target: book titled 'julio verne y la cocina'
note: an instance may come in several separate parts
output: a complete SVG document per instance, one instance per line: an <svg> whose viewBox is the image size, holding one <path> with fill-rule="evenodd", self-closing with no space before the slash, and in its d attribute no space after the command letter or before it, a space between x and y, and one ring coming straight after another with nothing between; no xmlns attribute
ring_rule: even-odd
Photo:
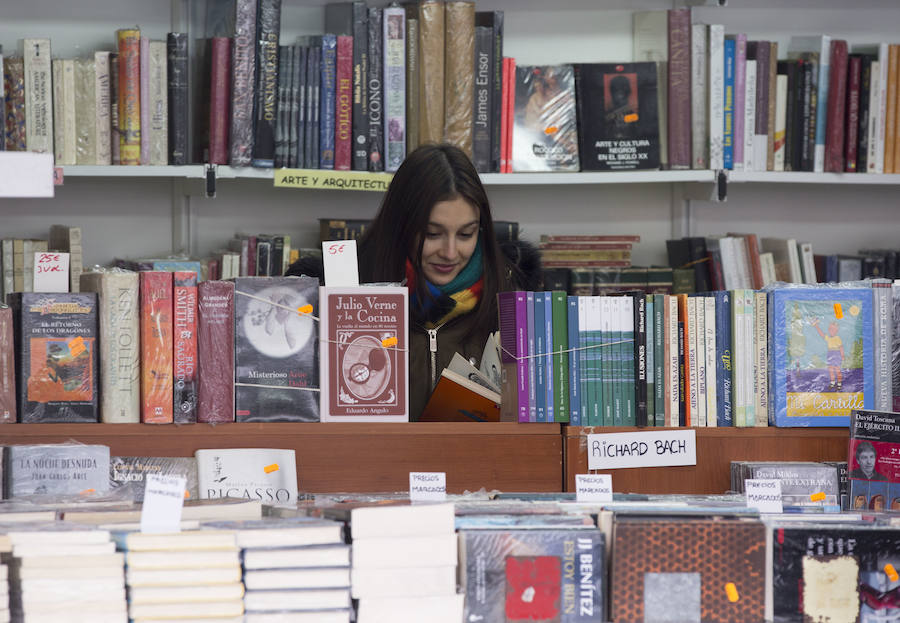
<svg viewBox="0 0 900 623"><path fill-rule="evenodd" d="M408 421L408 290L404 287L363 286L355 288L320 287L320 315L322 342L320 361L321 399L321 421Z"/></svg>

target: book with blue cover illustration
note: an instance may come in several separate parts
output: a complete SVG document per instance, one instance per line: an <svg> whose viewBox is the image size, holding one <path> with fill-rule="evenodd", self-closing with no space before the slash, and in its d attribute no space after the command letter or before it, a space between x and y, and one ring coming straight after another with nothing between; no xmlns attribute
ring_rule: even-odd
<svg viewBox="0 0 900 623"><path fill-rule="evenodd" d="M769 319L771 412L770 423L779 426L849 426L851 409L872 409L874 399L872 346L872 291L864 288L785 288L771 292L771 314Z"/></svg>

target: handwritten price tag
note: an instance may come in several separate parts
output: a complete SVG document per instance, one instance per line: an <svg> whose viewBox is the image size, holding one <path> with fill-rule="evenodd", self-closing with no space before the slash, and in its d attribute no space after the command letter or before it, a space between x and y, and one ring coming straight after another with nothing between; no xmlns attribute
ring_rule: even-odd
<svg viewBox="0 0 900 623"><path fill-rule="evenodd" d="M57 252L34 252L34 268L33 272L35 292L69 292L69 273L70 257L69 253Z"/></svg>
<svg viewBox="0 0 900 623"><path fill-rule="evenodd" d="M340 241L322 241L323 258L326 286L359 287L359 275L357 257L356 240L342 240Z"/></svg>
<svg viewBox="0 0 900 623"><path fill-rule="evenodd" d="M185 495L186 478L182 476L165 476L157 474L147 474L145 478L145 490L140 523L142 532L179 532Z"/></svg>

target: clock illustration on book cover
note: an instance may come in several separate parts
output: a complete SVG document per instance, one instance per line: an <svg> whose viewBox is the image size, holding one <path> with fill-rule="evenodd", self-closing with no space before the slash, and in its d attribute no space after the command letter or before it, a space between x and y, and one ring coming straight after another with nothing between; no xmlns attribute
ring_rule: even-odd
<svg viewBox="0 0 900 623"><path fill-rule="evenodd" d="M284 286L273 286L256 293L249 303L243 318L244 330L250 344L263 355L274 358L285 358L301 351L307 344L313 335L313 324L309 318L305 318L292 311L314 301L308 301L295 290Z"/></svg>
<svg viewBox="0 0 900 623"><path fill-rule="evenodd" d="M361 335L352 340L343 347L343 356L341 360L341 373L344 384L348 391L361 400L370 400L380 395L385 389L390 379L391 373L391 362L385 349L373 335Z"/></svg>

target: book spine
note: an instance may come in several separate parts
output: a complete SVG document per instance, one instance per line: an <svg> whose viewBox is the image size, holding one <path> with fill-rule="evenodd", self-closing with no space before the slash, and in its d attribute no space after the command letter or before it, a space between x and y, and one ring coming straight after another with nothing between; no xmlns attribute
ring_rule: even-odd
<svg viewBox="0 0 900 623"><path fill-rule="evenodd" d="M65 104L65 86L66 82L63 78L64 66L64 59L53 59L51 62L51 68L53 88L53 94L52 101L56 104L53 106L54 126L54 162L55 166L60 166L65 165L65 122L64 118Z"/></svg>
<svg viewBox="0 0 900 623"><path fill-rule="evenodd" d="M383 11L384 114L385 170L391 172L396 171L406 156L405 85L405 11L400 7L388 7Z"/></svg>
<svg viewBox="0 0 900 623"><path fill-rule="evenodd" d="M818 62L816 113L814 163L814 172L823 172L824 170L826 144L830 71L831 38L824 35L820 37L821 43Z"/></svg>
<svg viewBox="0 0 900 623"><path fill-rule="evenodd" d="M368 79L369 51L368 40L368 12L365 2L354 2L352 7L353 15L353 61L352 76L353 84L352 135L352 170L366 171L368 167L368 153L369 119L368 104L369 100Z"/></svg>
<svg viewBox="0 0 900 623"><path fill-rule="evenodd" d="M856 128L858 140L858 147L856 171L862 173L869 172L868 162L869 152L869 128L872 111L871 93L873 61L877 72L877 61L871 54L860 57L859 102L859 111Z"/></svg>
<svg viewBox="0 0 900 623"><path fill-rule="evenodd" d="M705 401L704 410L706 418L703 425L709 427L716 427L718 423L716 410L717 406L717 392L716 363L715 359L716 351L716 316L715 297L708 295L700 298L698 302L698 316L702 313L704 335L702 339L703 349L699 357L703 358L705 394Z"/></svg>
<svg viewBox="0 0 900 623"><path fill-rule="evenodd" d="M174 422L179 423L193 423L197 421L197 273L193 271L174 271L173 276L173 369L174 373L173 398Z"/></svg>
<svg viewBox="0 0 900 623"><path fill-rule="evenodd" d="M682 400L680 394L683 388L680 369L681 355L679 345L681 341L678 318L678 299L676 295L664 295L666 300L664 321L665 325L665 344L664 351L666 355L667 362L666 395L667 399L666 414L666 426L673 427L679 426L680 418L680 407Z"/></svg>
<svg viewBox="0 0 900 623"><path fill-rule="evenodd" d="M508 70L506 77L506 83L505 87L508 94L506 101L506 113L505 122L507 125L505 147L507 154L506 168L505 173L513 173L513 130L515 119L516 87L516 62L514 58L507 58Z"/></svg>
<svg viewBox="0 0 900 623"><path fill-rule="evenodd" d="M51 50L50 39L24 39L24 91L26 99L25 112L26 117L25 132L27 150L33 152L54 153L53 143L54 131L53 119Z"/></svg>
<svg viewBox="0 0 900 623"><path fill-rule="evenodd" d="M12 308L2 304L0 308L0 424L17 422L16 390L14 336Z"/></svg>
<svg viewBox="0 0 900 623"><path fill-rule="evenodd" d="M879 83L878 92L880 120L877 126L875 151L876 173L885 173L885 134L888 112L887 96L889 85L889 79L888 74L890 67L891 46L885 43L879 44Z"/></svg>
<svg viewBox="0 0 900 623"><path fill-rule="evenodd" d="M164 166L168 165L168 90L166 42L158 41L149 41L149 84L150 92L148 98L149 107L148 112L149 122L147 129L149 152L148 161L150 165Z"/></svg>
<svg viewBox="0 0 900 623"><path fill-rule="evenodd" d="M892 285L890 280L884 279L878 279L872 281L873 301L873 331L874 389L875 393L874 408L883 411L891 411L893 404L892 369L892 342L893 336Z"/></svg>
<svg viewBox="0 0 900 623"><path fill-rule="evenodd" d="M579 362L579 351L571 349L577 348L579 343L579 332L580 328L579 321L578 296L567 296L567 336L568 364L569 381L568 385L569 397L569 424L575 426L582 426L582 417L581 372Z"/></svg>
<svg viewBox="0 0 900 623"><path fill-rule="evenodd" d="M420 68L419 67L418 28L417 5L407 5L406 28L406 124L407 137L406 144L406 152L410 153L419 146L419 91L418 84Z"/></svg>
<svg viewBox="0 0 900 623"><path fill-rule="evenodd" d="M716 377L716 425L720 427L729 427L734 425L733 418L733 398L732 394L733 382L733 362L731 341L732 337L731 307L732 295L727 291L719 291L714 294L716 315L715 322L716 337L715 341L716 349L715 373Z"/></svg>
<svg viewBox="0 0 900 623"><path fill-rule="evenodd" d="M445 101L444 136L446 141L460 148L471 158L473 154L472 139L472 116L474 93L475 26L475 3L467 0L450 0L445 3L445 77L444 97Z"/></svg>
<svg viewBox="0 0 900 623"><path fill-rule="evenodd" d="M149 141L150 129L150 64L149 37L141 35L140 39L139 75L140 84L139 95L140 125L141 129L140 142L140 165L149 165L150 145Z"/></svg>
<svg viewBox="0 0 900 623"><path fill-rule="evenodd" d="M280 45L278 55L279 76L277 85L275 133L274 168L282 168L288 166L289 150L289 134L288 119L290 103L288 97L289 82L291 69L290 64L290 46Z"/></svg>
<svg viewBox="0 0 900 623"><path fill-rule="evenodd" d="M553 301L551 291L545 291L543 299L544 303L544 321L542 329L544 336L544 358L546 411L545 412L545 422L556 422L556 387L554 383L556 372L553 363Z"/></svg>
<svg viewBox="0 0 900 623"><path fill-rule="evenodd" d="M648 426L648 343L646 297L643 293L633 295L633 336L634 342L633 346L634 392L634 418L632 424L638 426ZM629 390L627 384L625 390Z"/></svg>
<svg viewBox="0 0 900 623"><path fill-rule="evenodd" d="M529 392L528 395L528 404L529 422L537 422L537 410L536 353L535 347L536 337L536 333L543 327L536 327L535 322L535 296L533 291L527 291L526 296L527 351L528 381Z"/></svg>
<svg viewBox="0 0 900 623"><path fill-rule="evenodd" d="M686 348L688 352L690 368L690 420L688 425L703 428L706 424L706 387L705 364L705 316L702 296L691 296L688 300L688 334L685 338L690 340L689 345L686 341Z"/></svg>
<svg viewBox="0 0 900 623"><path fill-rule="evenodd" d="M188 161L188 113L189 109L188 96L188 42L186 33L170 32L167 36L167 64L168 100L167 105L168 111L168 162L172 165L185 165Z"/></svg>
<svg viewBox="0 0 900 623"><path fill-rule="evenodd" d="M723 158L724 132L724 80L725 63L724 54L724 27L720 25L709 25L709 32L709 147L710 153L709 168L720 171L724 166Z"/></svg>
<svg viewBox="0 0 900 623"><path fill-rule="evenodd" d="M544 292L537 290L534 294L534 307L533 328L535 357L533 358L535 373L535 385L534 392L536 400L536 406L535 421L540 422L546 422L547 404L547 398L545 354L549 349L545 339L544 325L545 321Z"/></svg>
<svg viewBox="0 0 900 623"><path fill-rule="evenodd" d="M509 137L511 120L509 111L511 63L509 58L502 58L502 72L501 103L502 111L500 123L501 127L500 166L500 172L505 173L509 172Z"/></svg>
<svg viewBox="0 0 900 623"><path fill-rule="evenodd" d="M336 87L337 39L335 35L327 34L322 37L322 50L320 70L319 113L319 136L318 169L334 169L335 143L335 109Z"/></svg>
<svg viewBox="0 0 900 623"><path fill-rule="evenodd" d="M353 129L352 122L353 100L353 55L354 41L351 36L337 36L337 43L335 117L335 126L334 170L350 170Z"/></svg>
<svg viewBox="0 0 900 623"><path fill-rule="evenodd" d="M847 74L848 62L846 41L834 39L831 43L831 50L827 112L826 139L824 161L824 171L829 172L844 172L844 153L845 117L847 89Z"/></svg>
<svg viewBox="0 0 900 623"><path fill-rule="evenodd" d="M256 30L257 0L237 0L235 14L235 31L232 47L231 112L229 136L230 140L230 165L238 167L249 166L252 162L254 131L254 88L256 84Z"/></svg>
<svg viewBox="0 0 900 623"><path fill-rule="evenodd" d="M141 423L164 424L173 422L173 321L172 317L173 289L172 273L160 271L146 271L140 273L141 324Z"/></svg>
<svg viewBox="0 0 900 623"><path fill-rule="evenodd" d="M275 129L277 110L277 101L279 37L281 22L281 0L259 0L257 18L256 94L253 153L251 162L254 167L269 168L274 167Z"/></svg>
<svg viewBox="0 0 900 623"><path fill-rule="evenodd" d="M770 61L769 57L770 51L769 41L758 41L756 45L756 117L754 141L754 170L761 171L766 171L768 166L767 160L769 113L768 105L770 84L769 77Z"/></svg>
<svg viewBox="0 0 900 623"><path fill-rule="evenodd" d="M6 105L6 100L4 62L2 51L2 46L0 46L0 151L6 151L5 142ZM2 456L0 456L0 463L2 463Z"/></svg>
<svg viewBox="0 0 900 623"><path fill-rule="evenodd" d="M645 363L647 406L647 426L656 426L656 376L655 369L656 361L655 338L655 305L652 293L646 293L645 298L645 329L646 333L645 348Z"/></svg>
<svg viewBox="0 0 900 623"><path fill-rule="evenodd" d="M493 37L492 67L491 122L491 144L492 172L500 172L501 133L503 77L503 37L504 15L503 11L494 11L492 23Z"/></svg>
<svg viewBox="0 0 900 623"><path fill-rule="evenodd" d="M754 171L756 166L754 154L756 112L756 61L748 58L745 63L745 89L744 130L743 169L746 171Z"/></svg>
<svg viewBox="0 0 900 623"><path fill-rule="evenodd" d="M103 423L139 423L141 404L139 346L140 335L139 314L139 274L134 272L106 273L84 273L80 284L83 291L97 292L98 296L100 343L100 369L101 392L100 416Z"/></svg>
<svg viewBox="0 0 900 623"><path fill-rule="evenodd" d="M114 165L120 165L120 143L121 131L119 121L119 109L118 105L119 91L119 62L118 53L110 53L110 78L109 82L110 88L110 151L111 163Z"/></svg>
<svg viewBox="0 0 900 623"><path fill-rule="evenodd" d="M234 283L229 281L202 281L198 287L198 366L197 370L198 386L197 422L234 422Z"/></svg>
<svg viewBox="0 0 900 623"><path fill-rule="evenodd" d="M691 24L691 137L692 169L709 169L709 157L710 139L709 100L712 96L712 91L709 87L710 65L708 38L709 31L707 24Z"/></svg>
<svg viewBox="0 0 900 623"><path fill-rule="evenodd" d="M140 31L135 29L125 29L117 31L119 72L118 91L118 107L120 138L120 165L138 165L142 162L140 157L141 145L140 84Z"/></svg>
<svg viewBox="0 0 900 623"><path fill-rule="evenodd" d="M308 46L300 45L295 46L296 62L294 80L294 84L296 91L296 113L295 117L296 149L296 162L292 165L301 168L305 168L305 159L307 99L307 78Z"/></svg>
<svg viewBox="0 0 900 623"><path fill-rule="evenodd" d="M213 37L211 43L210 78L209 163L224 165L229 163L229 104L231 100L231 73L230 69L231 51L231 39L226 37Z"/></svg>
<svg viewBox="0 0 900 623"><path fill-rule="evenodd" d="M866 128L867 136L867 144L866 173L878 173L878 162L879 129L883 126L884 118L880 97L881 87L881 66L880 57L876 57L870 64L869 78L868 113Z"/></svg>
<svg viewBox="0 0 900 623"><path fill-rule="evenodd" d="M492 54L494 45L492 29L487 27L477 27L474 72L474 83L475 87L472 116L473 122L473 162L478 172L485 173L492 172L492 149L491 142L493 133L492 124L493 64Z"/></svg>
<svg viewBox="0 0 900 623"><path fill-rule="evenodd" d="M668 56L669 60L668 71L668 127L669 163L671 169L691 169L691 43L690 8L680 8L668 10Z"/></svg>
<svg viewBox="0 0 900 623"><path fill-rule="evenodd" d="M735 39L725 39L724 44L724 82L723 105L723 168L730 170L734 169L735 129Z"/></svg>
<svg viewBox="0 0 900 623"><path fill-rule="evenodd" d="M783 74L776 76L776 94L774 142L773 161L773 170L781 172L785 171L785 163L788 158L786 158L787 138L786 134L787 126L788 82L788 76Z"/></svg>
<svg viewBox="0 0 900 623"><path fill-rule="evenodd" d="M76 60L67 59L62 61L63 66L62 77L64 82L61 120L63 124L61 132L63 139L63 164L76 164L78 159L78 139L79 133L76 103L80 91L83 96L83 83L79 84L76 78ZM54 120L54 132L58 131L55 127L55 117Z"/></svg>
<svg viewBox="0 0 900 623"><path fill-rule="evenodd" d="M373 172L384 171L384 110L383 97L384 93L383 82L383 8L369 7L368 12L368 69L367 73L368 109L368 171Z"/></svg>
<svg viewBox="0 0 900 623"><path fill-rule="evenodd" d="M566 293L561 291L552 291L552 312L553 334L552 348L553 352L554 392L555 407L554 412L554 422L569 422L569 378L568 363L569 355L566 351L568 335L567 324L567 304Z"/></svg>
<svg viewBox="0 0 900 623"><path fill-rule="evenodd" d="M5 123L5 142L6 150L13 151L23 151L27 150L26 141L25 85L24 59L10 57L5 59L3 69L4 89L6 96Z"/></svg>
<svg viewBox="0 0 900 623"><path fill-rule="evenodd" d="M445 102L444 90L445 86L445 6L443 2L426 0L419 4L420 95L419 139L421 143L440 143L444 140Z"/></svg>
<svg viewBox="0 0 900 623"><path fill-rule="evenodd" d="M766 142L766 170L770 171L774 170L774 147L776 115L777 77L777 42L772 41L768 43L769 50L768 87Z"/></svg>
<svg viewBox="0 0 900 623"><path fill-rule="evenodd" d="M734 37L734 53L733 66L734 84L733 109L734 113L733 132L733 170L744 170L744 133L746 97L746 47L747 39L745 34L739 34Z"/></svg>
<svg viewBox="0 0 900 623"><path fill-rule="evenodd" d="M844 171L855 173L858 169L857 155L860 147L859 142L860 135L859 130L860 114L862 58L857 55L848 57L846 96L844 156Z"/></svg>
<svg viewBox="0 0 900 623"><path fill-rule="evenodd" d="M95 104L94 131L96 150L96 158L94 165L111 165L111 125L110 114L111 110L110 87L110 53L105 51L96 51L94 55L95 80L94 87Z"/></svg>
<svg viewBox="0 0 900 623"><path fill-rule="evenodd" d="M768 426L768 405L769 401L768 386L768 358L767 296L765 292L755 291L751 293L754 297L754 325L755 385L756 389L754 405L755 413L755 426Z"/></svg>

